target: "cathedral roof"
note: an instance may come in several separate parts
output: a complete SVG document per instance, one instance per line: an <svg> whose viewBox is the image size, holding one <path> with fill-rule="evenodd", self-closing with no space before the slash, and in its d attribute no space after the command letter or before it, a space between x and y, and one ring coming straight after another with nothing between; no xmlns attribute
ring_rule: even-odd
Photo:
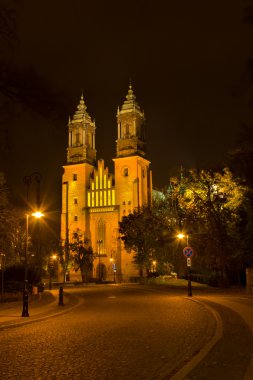
<svg viewBox="0 0 253 380"><path fill-rule="evenodd" d="M86 106L83 98L83 94L82 93L80 101L77 107L77 109L73 117L73 121L80 120L81 120L88 116L89 119L90 117L87 111L86 112L87 108Z"/></svg>
<svg viewBox="0 0 253 380"><path fill-rule="evenodd" d="M130 83L127 95L126 94L126 99L123 104L121 110L121 112L137 111L141 113L141 110L139 105L136 100L136 96L134 95L131 83Z"/></svg>

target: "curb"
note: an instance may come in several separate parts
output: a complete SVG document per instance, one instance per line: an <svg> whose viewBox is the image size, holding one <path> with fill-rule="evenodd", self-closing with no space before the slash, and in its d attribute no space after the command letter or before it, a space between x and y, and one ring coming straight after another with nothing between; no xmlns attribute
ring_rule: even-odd
<svg viewBox="0 0 253 380"><path fill-rule="evenodd" d="M32 319L20 321L16 323L8 323L4 325L0 325L0 331L18 327L21 326L38 322L51 318L59 316L67 313L72 310L76 307L81 305L84 301L83 299L77 298L75 295L74 297L68 293L66 291L65 296L67 297L71 297L75 299L77 299L77 304L76 302L73 306L67 307L67 309L54 313L47 315L35 317L28 317ZM57 299L55 296L55 300L54 303ZM42 312L40 315L43 314Z"/></svg>
<svg viewBox="0 0 253 380"><path fill-rule="evenodd" d="M171 380L184 380L187 375L198 365L215 345L222 336L223 332L223 322L219 313L213 308L198 300L189 298L185 298L191 301L192 301L200 304L206 308L212 315L215 318L216 322L216 331L213 337L193 358L174 375L169 379ZM250 380L248 379L243 379L246 380Z"/></svg>

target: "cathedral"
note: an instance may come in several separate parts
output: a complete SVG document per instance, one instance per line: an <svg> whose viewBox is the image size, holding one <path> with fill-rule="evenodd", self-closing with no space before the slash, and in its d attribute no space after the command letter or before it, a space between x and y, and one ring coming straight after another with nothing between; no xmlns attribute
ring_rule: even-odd
<svg viewBox="0 0 253 380"><path fill-rule="evenodd" d="M82 96L73 117L69 119L68 130L67 162L63 169L62 190L61 236L63 244L70 243L76 233L84 240L88 240L93 250L94 259L90 277L93 281L97 280L123 282L128 282L134 277L139 276L139 271L133 260L133 253L126 251L119 235L119 221L126 215L143 206L151 204L152 188L152 173L150 167L150 162L146 157L145 120L144 114L136 100L131 84L122 106L117 109L117 123L115 127L115 135L117 134L115 159L113 157L114 167L114 173L110 173L103 160L96 160L96 143L95 139L96 131L95 123L90 116ZM70 281L81 280L80 273L71 271L70 276Z"/></svg>

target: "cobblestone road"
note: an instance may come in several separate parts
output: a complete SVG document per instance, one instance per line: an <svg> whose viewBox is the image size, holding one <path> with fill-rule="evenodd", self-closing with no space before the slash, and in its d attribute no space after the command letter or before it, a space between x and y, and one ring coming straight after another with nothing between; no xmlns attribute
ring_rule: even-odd
<svg viewBox="0 0 253 380"><path fill-rule="evenodd" d="M0 379L52 380L73 379L96 379L111 380L158 379L160 373L171 374L193 355L200 350L213 334L215 330L215 321L209 312L201 305L190 301L182 296L165 293L157 294L151 292L115 286L97 286L78 289L72 291L84 300L83 304L66 314L43 321L6 330L0 332Z"/></svg>
<svg viewBox="0 0 253 380"><path fill-rule="evenodd" d="M221 338L200 364L193 369L187 376L187 380L249 380L253 380L253 369L252 365L253 351L253 338L252 334L253 328L253 299L236 296L227 297L222 294L218 296L200 297L201 300L210 305L218 311L223 321L223 334ZM248 367L251 362L250 369Z"/></svg>

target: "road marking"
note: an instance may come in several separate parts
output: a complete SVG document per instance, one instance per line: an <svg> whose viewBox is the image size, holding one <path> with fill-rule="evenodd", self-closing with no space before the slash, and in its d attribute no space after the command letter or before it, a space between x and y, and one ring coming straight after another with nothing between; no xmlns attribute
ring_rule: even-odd
<svg viewBox="0 0 253 380"><path fill-rule="evenodd" d="M212 339L201 349L197 355L196 355L182 368L173 376L169 379L172 380L185 380L186 376L199 364L210 351L222 336L223 334L223 322L221 317L219 313L212 307L199 300L194 299L190 298L186 298L187 300L198 303L205 307L214 317L216 320L216 330L214 335Z"/></svg>

